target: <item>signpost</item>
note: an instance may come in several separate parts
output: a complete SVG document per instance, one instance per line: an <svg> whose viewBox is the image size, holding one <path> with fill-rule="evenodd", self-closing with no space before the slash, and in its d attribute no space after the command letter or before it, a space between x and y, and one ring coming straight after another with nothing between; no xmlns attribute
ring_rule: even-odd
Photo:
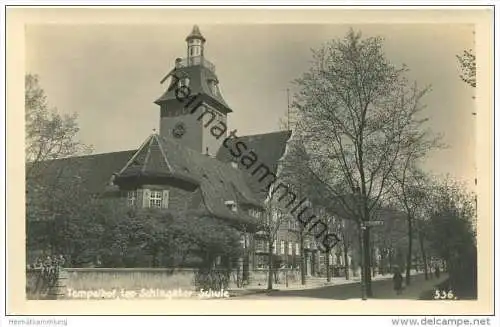
<svg viewBox="0 0 500 327"><path fill-rule="evenodd" d="M365 221L364 223L363 221L363 226L367 227L371 227L383 225L384 222L382 221Z"/></svg>

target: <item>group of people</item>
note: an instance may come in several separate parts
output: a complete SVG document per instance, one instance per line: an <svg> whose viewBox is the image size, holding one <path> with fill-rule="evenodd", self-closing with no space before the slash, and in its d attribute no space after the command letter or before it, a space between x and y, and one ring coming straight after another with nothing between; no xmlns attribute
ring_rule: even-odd
<svg viewBox="0 0 500 327"><path fill-rule="evenodd" d="M394 273L393 280L394 286L394 290L395 290L397 295L398 295L402 294L403 286L403 277L399 269L397 268L396 268ZM436 265L434 269L434 273L436 277L436 278L440 278L440 270L438 266Z"/></svg>
<svg viewBox="0 0 500 327"><path fill-rule="evenodd" d="M54 267L63 267L66 262L66 260L63 255L47 255L45 258L39 257L32 264L28 264L27 267L29 269L46 269Z"/></svg>

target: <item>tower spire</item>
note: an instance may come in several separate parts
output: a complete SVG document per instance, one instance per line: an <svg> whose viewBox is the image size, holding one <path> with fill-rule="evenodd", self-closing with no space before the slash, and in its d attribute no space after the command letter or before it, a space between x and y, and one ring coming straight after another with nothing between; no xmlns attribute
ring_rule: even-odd
<svg viewBox="0 0 500 327"><path fill-rule="evenodd" d="M192 30L190 34L186 37L186 42L188 42L192 39L199 39L203 42L207 41L206 40L201 33L199 28L198 25L194 25Z"/></svg>
<svg viewBox="0 0 500 327"><path fill-rule="evenodd" d="M204 44L206 40L201 33L198 26L194 25L191 33L186 37L187 47L187 53L188 63L191 63L195 60L192 58L198 58L203 57L204 53Z"/></svg>

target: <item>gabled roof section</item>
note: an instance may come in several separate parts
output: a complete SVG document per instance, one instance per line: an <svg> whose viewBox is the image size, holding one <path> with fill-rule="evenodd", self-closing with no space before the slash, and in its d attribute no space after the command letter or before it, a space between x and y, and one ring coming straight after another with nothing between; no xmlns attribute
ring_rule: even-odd
<svg viewBox="0 0 500 327"><path fill-rule="evenodd" d="M167 174L172 175L174 172L171 166L168 162L164 151L161 149L157 135L154 134L149 137L146 140L120 171L118 175L122 176L133 175L140 173L148 175L161 174Z"/></svg>
<svg viewBox="0 0 500 327"><path fill-rule="evenodd" d="M225 148L223 144L218 151L216 156L220 161L228 163L234 161L238 162L240 160L234 157L230 152L230 149L233 149L233 144L237 141L245 143L248 149L253 151L258 156L258 161L255 166L262 163L268 167L270 171L276 174L278 169L279 162L285 153L287 143L291 135L291 131L279 131L270 133L242 136L227 142L229 147ZM248 169L246 167L239 165L239 170L244 172L246 183L251 189L253 193L257 195L261 202L267 194L267 190L265 190L266 182L259 182L259 176L250 174L255 167Z"/></svg>

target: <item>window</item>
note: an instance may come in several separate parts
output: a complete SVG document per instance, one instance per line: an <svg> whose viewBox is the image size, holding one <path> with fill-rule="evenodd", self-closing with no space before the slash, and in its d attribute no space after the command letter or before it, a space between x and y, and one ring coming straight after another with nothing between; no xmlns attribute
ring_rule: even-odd
<svg viewBox="0 0 500 327"><path fill-rule="evenodd" d="M266 242L263 240L256 240L256 251L259 252L265 252L267 248L266 247Z"/></svg>
<svg viewBox="0 0 500 327"><path fill-rule="evenodd" d="M263 255L259 255L257 256L256 257L256 265L258 269L263 269L268 267L268 260L267 256Z"/></svg>
<svg viewBox="0 0 500 327"><path fill-rule="evenodd" d="M293 244L292 242L288 242L288 254L291 255L292 255L293 249Z"/></svg>
<svg viewBox="0 0 500 327"><path fill-rule="evenodd" d="M260 211L259 211L255 209L249 209L249 215L255 218L260 218Z"/></svg>
<svg viewBox="0 0 500 327"><path fill-rule="evenodd" d="M282 240L280 242L280 252L281 254L285 254L285 242L286 241Z"/></svg>
<svg viewBox="0 0 500 327"><path fill-rule="evenodd" d="M276 254L277 254L277 241L274 241L273 244L273 253Z"/></svg>
<svg viewBox="0 0 500 327"><path fill-rule="evenodd" d="M235 202L236 201L229 200L224 202L226 203L225 204L228 209L234 212L237 212L237 206Z"/></svg>
<svg viewBox="0 0 500 327"><path fill-rule="evenodd" d="M127 195L128 205L130 207L135 207L136 205L136 203L137 197L135 189L134 191L128 191Z"/></svg>
<svg viewBox="0 0 500 327"><path fill-rule="evenodd" d="M150 207L155 208L161 208L162 206L162 192L160 191L152 190L150 193Z"/></svg>
<svg viewBox="0 0 500 327"><path fill-rule="evenodd" d="M296 247L295 252L295 253L298 257L300 254L300 245L299 243L295 243L295 249Z"/></svg>

